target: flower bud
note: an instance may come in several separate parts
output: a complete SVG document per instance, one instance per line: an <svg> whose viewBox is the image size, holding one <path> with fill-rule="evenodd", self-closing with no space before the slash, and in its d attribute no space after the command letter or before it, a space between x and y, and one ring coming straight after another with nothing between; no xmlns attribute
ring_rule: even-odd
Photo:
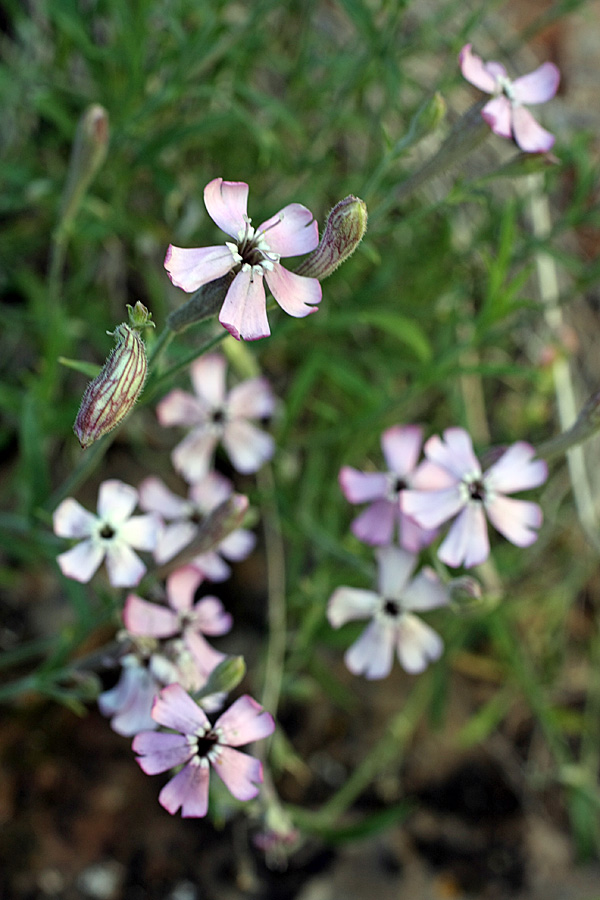
<svg viewBox="0 0 600 900"><path fill-rule="evenodd" d="M59 228L59 232L64 232L71 224L78 210L86 191L105 158L107 153L109 137L108 114L105 108L98 104L93 104L85 110L78 123L69 164L68 177L63 197Z"/></svg>
<svg viewBox="0 0 600 900"><path fill-rule="evenodd" d="M246 670L245 662L243 656L228 656L213 669L205 685L193 695L197 701L209 696L222 693L226 694L235 689L245 676Z"/></svg>
<svg viewBox="0 0 600 900"><path fill-rule="evenodd" d="M112 430L128 415L141 393L147 376L147 357L144 343L137 331L123 323L115 329L114 334L117 340L117 344L106 361L100 373L86 388L74 426L74 431L83 449L87 448L98 439Z"/></svg>
<svg viewBox="0 0 600 900"><path fill-rule="evenodd" d="M367 206L361 199L350 195L341 201L331 210L319 245L300 265L296 271L299 275L317 278L321 280L329 275L356 250L366 232L367 224Z"/></svg>

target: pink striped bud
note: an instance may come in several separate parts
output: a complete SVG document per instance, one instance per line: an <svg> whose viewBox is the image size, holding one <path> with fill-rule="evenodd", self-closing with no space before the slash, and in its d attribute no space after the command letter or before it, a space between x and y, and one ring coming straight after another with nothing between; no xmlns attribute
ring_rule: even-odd
<svg viewBox="0 0 600 900"><path fill-rule="evenodd" d="M122 322L113 332L118 343L106 361L100 373L86 388L74 426L74 431L84 450L101 437L113 430L130 412L141 393L147 376L147 361L145 345L138 332Z"/></svg>

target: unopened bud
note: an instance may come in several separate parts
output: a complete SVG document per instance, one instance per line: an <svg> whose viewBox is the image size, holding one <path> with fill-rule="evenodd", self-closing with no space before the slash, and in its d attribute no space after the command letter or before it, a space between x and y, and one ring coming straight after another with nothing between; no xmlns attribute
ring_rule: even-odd
<svg viewBox="0 0 600 900"><path fill-rule="evenodd" d="M73 145L69 166L68 177L63 197L59 231L63 231L68 228L75 216L85 193L96 173L106 157L109 138L108 113L105 108L98 104L93 104L88 107L79 120Z"/></svg>
<svg viewBox="0 0 600 900"><path fill-rule="evenodd" d="M228 273L220 278L201 286L186 303L171 313L167 319L167 327L174 332L181 332L197 322L202 321L216 314L220 309L234 277L234 273Z"/></svg>
<svg viewBox="0 0 600 900"><path fill-rule="evenodd" d="M341 201L331 210L319 245L301 264L295 272L300 275L322 279L328 276L357 249L366 231L368 214L366 204L359 198L350 195Z"/></svg>
<svg viewBox="0 0 600 900"><path fill-rule="evenodd" d="M450 594L451 604L455 612L464 613L481 606L482 598L482 589L480 583L474 578L470 576L461 576L450 581L447 586Z"/></svg>
<svg viewBox="0 0 600 900"><path fill-rule="evenodd" d="M193 695L196 700L201 700L206 697L216 694L224 693L226 694L235 689L245 676L246 670L245 662L243 656L228 656L219 664L212 671L205 685Z"/></svg>
<svg viewBox="0 0 600 900"><path fill-rule="evenodd" d="M123 323L116 328L114 333L117 343L99 374L86 388L74 426L74 431L84 450L101 437L113 430L130 412L141 393L147 376L147 361L145 345L137 331Z"/></svg>
<svg viewBox="0 0 600 900"><path fill-rule="evenodd" d="M147 327L155 328L155 324L152 320L152 313L138 300L135 305L126 304L129 318L129 324L131 328L139 331Z"/></svg>

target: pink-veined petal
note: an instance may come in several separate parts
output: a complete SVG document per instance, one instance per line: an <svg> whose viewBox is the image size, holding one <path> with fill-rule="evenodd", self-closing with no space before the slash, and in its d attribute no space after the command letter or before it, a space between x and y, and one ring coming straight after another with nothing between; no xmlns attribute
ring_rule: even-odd
<svg viewBox="0 0 600 900"><path fill-rule="evenodd" d="M403 491L402 496L402 510L424 528L436 528L459 512L465 505L460 485L456 484L454 487L433 491Z"/></svg>
<svg viewBox="0 0 600 900"><path fill-rule="evenodd" d="M164 526L159 516L153 513L143 515L134 516L129 519L119 526L119 536L128 544L136 549L141 550L152 551L156 546L162 532Z"/></svg>
<svg viewBox="0 0 600 900"><path fill-rule="evenodd" d="M219 228L236 239L239 233L247 226L247 204L249 189L247 184L243 182L228 182L219 177L212 180L204 189L204 202L209 215Z"/></svg>
<svg viewBox="0 0 600 900"><path fill-rule="evenodd" d="M544 129L535 119L529 110L521 106L513 108L512 122L514 138L518 146L525 152L548 152L554 144L556 138L552 134Z"/></svg>
<svg viewBox="0 0 600 900"><path fill-rule="evenodd" d="M173 285L189 293L196 291L199 287L220 278L232 269L236 262L232 252L226 245L211 246L203 248L182 248L169 244L164 262L164 266Z"/></svg>
<svg viewBox="0 0 600 900"><path fill-rule="evenodd" d="M259 786L263 780L262 764L258 759L229 747L220 747L218 756L212 762L213 769L224 783L230 792L237 800L246 801L256 797L259 791Z"/></svg>
<svg viewBox="0 0 600 900"><path fill-rule="evenodd" d="M235 339L255 340L268 336L270 332L266 311L266 298L262 274L255 269L248 267L241 270L236 276L227 293L219 315L219 321Z"/></svg>
<svg viewBox="0 0 600 900"><path fill-rule="evenodd" d="M406 613L398 624L396 639L396 648L398 659L402 667L410 674L417 674L425 670L429 662L437 660L441 656L443 649L443 642L439 635L428 625L415 616Z"/></svg>
<svg viewBox="0 0 600 900"><path fill-rule="evenodd" d="M174 814L181 806L181 813L183 818L200 818L206 815L208 808L209 778L209 766L195 757L163 787L159 795L159 802L169 813Z"/></svg>
<svg viewBox="0 0 600 900"><path fill-rule="evenodd" d="M506 96L502 95L492 99L483 107L481 115L490 127L493 132L499 136L508 139L512 139L512 116L514 111L509 100Z"/></svg>
<svg viewBox="0 0 600 900"><path fill-rule="evenodd" d="M443 434L443 440L436 434L425 443L424 451L428 459L433 463L444 468L460 480L466 475L481 475L481 467L474 453L471 439L468 433L462 428L457 427L446 429Z"/></svg>
<svg viewBox="0 0 600 900"><path fill-rule="evenodd" d="M218 442L218 435L201 427L189 433L174 449L171 454L171 459L175 468L188 482L193 483L206 475L211 465L213 452Z"/></svg>
<svg viewBox="0 0 600 900"><path fill-rule="evenodd" d="M258 227L257 232L263 233L270 249L284 258L298 256L314 250L318 244L318 225L309 209L298 203L293 203L288 205Z"/></svg>
<svg viewBox="0 0 600 900"><path fill-rule="evenodd" d="M220 743L233 747L238 747L271 735L275 729L275 724L272 716L258 703L248 695L243 695L234 702L219 718L215 724L215 729L221 733Z"/></svg>
<svg viewBox="0 0 600 900"><path fill-rule="evenodd" d="M378 580L378 589L381 597L400 601L404 590L417 562L416 556L396 546L380 547L376 552L379 567Z"/></svg>
<svg viewBox="0 0 600 900"><path fill-rule="evenodd" d="M372 472L362 472L350 466L343 466L340 470L338 478L340 486L344 495L349 502L356 504L386 497L389 485L389 480L386 473Z"/></svg>
<svg viewBox="0 0 600 900"><path fill-rule="evenodd" d="M160 566L173 559L182 550L191 543L198 531L198 526L190 521L183 521L174 523L165 527L162 531L156 546L153 552L154 559Z"/></svg>
<svg viewBox="0 0 600 900"><path fill-rule="evenodd" d="M494 527L505 537L514 544L520 547L526 547L535 542L538 536L536 529L542 525L542 511L537 504L526 501L509 498L499 495L493 501L486 505L487 515Z"/></svg>
<svg viewBox="0 0 600 900"><path fill-rule="evenodd" d="M484 63L481 58L471 51L472 45L469 43L462 48L459 55L459 62L463 76L467 81L486 93L494 93L497 88L497 80Z"/></svg>
<svg viewBox="0 0 600 900"><path fill-rule="evenodd" d="M271 435L257 428L245 420L239 419L227 423L223 437L223 443L235 469L244 474L255 472L267 461L272 458L275 448L274 441Z"/></svg>
<svg viewBox="0 0 600 900"><path fill-rule="evenodd" d="M193 628L209 636L218 636L226 633L231 629L233 622L231 614L227 613L221 600L214 596L209 595L204 597L196 603L193 609Z"/></svg>
<svg viewBox="0 0 600 900"><path fill-rule="evenodd" d="M552 62L545 62L532 72L515 80L512 84L514 98L517 103L532 105L543 103L554 97L558 89L560 78L560 71Z"/></svg>
<svg viewBox="0 0 600 900"><path fill-rule="evenodd" d="M210 722L204 713L184 689L178 684L171 684L164 688L157 697L152 710L152 717L159 724L184 734L204 734L210 727Z"/></svg>
<svg viewBox="0 0 600 900"><path fill-rule="evenodd" d="M106 550L105 563L110 583L114 587L135 587L146 572L146 566L128 544L120 540L113 540Z"/></svg>
<svg viewBox="0 0 600 900"><path fill-rule="evenodd" d="M88 583L104 559L105 551L101 545L90 540L85 540L57 557L57 562L62 572L65 576L83 583Z"/></svg>
<svg viewBox="0 0 600 900"><path fill-rule="evenodd" d="M190 760L194 753L194 749L185 735L147 731L138 734L134 739L132 746L133 751L138 754L137 761L144 772L149 775L157 774L169 770Z"/></svg>
<svg viewBox="0 0 600 900"><path fill-rule="evenodd" d="M141 636L156 637L160 638L172 636L179 631L179 623L177 615L171 610L157 604L149 602L134 594L129 594L126 600L123 611L123 620L126 628L130 633Z"/></svg>
<svg viewBox="0 0 600 900"><path fill-rule="evenodd" d="M191 566L187 565L177 569L168 576L166 586L167 598L170 606L175 610L179 612L188 612L192 609L195 592L203 580L201 574Z"/></svg>
<svg viewBox="0 0 600 900"><path fill-rule="evenodd" d="M438 557L449 566L458 567L462 563L468 568L480 564L486 560L489 554L489 543L486 521L483 506L479 504L470 504L463 510L452 525L447 536L438 550Z"/></svg>
<svg viewBox="0 0 600 900"><path fill-rule="evenodd" d="M100 518L109 522L114 525L124 522L132 513L137 503L138 494L135 488L116 479L109 479L100 484L97 510Z"/></svg>
<svg viewBox="0 0 600 900"><path fill-rule="evenodd" d="M233 417L256 418L267 418L273 414L275 406L275 399L268 381L265 377L257 377L245 381L235 386L231 391L228 398L228 412Z"/></svg>
<svg viewBox="0 0 600 900"><path fill-rule="evenodd" d="M89 536L93 531L97 521L97 517L85 509L73 498L66 498L56 509L53 514L53 530L56 535L67 538L84 538Z"/></svg>
<svg viewBox="0 0 600 900"><path fill-rule="evenodd" d="M316 305L320 302L322 295L321 285L317 279L299 275L286 269L281 264L275 263L272 270L265 272L267 284L279 306L289 315L300 318L317 311Z"/></svg>
<svg viewBox="0 0 600 900"><path fill-rule="evenodd" d="M246 558L252 551L256 544L256 535L249 530L240 528L233 531L219 544L218 549L226 558L232 561L240 561Z"/></svg>
<svg viewBox="0 0 600 900"><path fill-rule="evenodd" d="M547 465L545 461L540 459L534 459L536 450L525 442L517 442L509 447L497 462L492 465L486 473L484 479L486 487L502 493L511 493L540 486L547 478Z"/></svg>
<svg viewBox="0 0 600 900"><path fill-rule="evenodd" d="M188 427L206 423L208 419L210 411L206 401L201 400L193 395L180 389L174 389L165 396L158 404L156 409L157 417L161 426L166 427L177 425Z"/></svg>
<svg viewBox="0 0 600 900"><path fill-rule="evenodd" d="M390 428L383 432L381 439L383 454L389 469L402 479L409 475L415 469L421 449L423 434L423 428L414 425L404 426L397 425Z"/></svg>
<svg viewBox="0 0 600 900"><path fill-rule="evenodd" d="M374 591L342 586L336 589L329 600L327 610L327 618L333 628L338 628L349 621L369 618L376 612L380 604L380 598Z"/></svg>
<svg viewBox="0 0 600 900"><path fill-rule="evenodd" d="M226 379L227 361L220 353L212 353L201 356L193 362L190 368L190 377L196 394L200 401L205 403L211 411L222 408L226 399Z"/></svg>
<svg viewBox="0 0 600 900"><path fill-rule="evenodd" d="M355 675L363 675L370 680L383 678L390 674L392 666L395 628L374 619L345 653L344 660L348 669Z"/></svg>
<svg viewBox="0 0 600 900"><path fill-rule="evenodd" d="M189 510L189 501L173 493L162 480L156 477L150 476L143 480L138 487L140 508L146 512L156 512L164 519L168 520L182 518L186 516Z"/></svg>
<svg viewBox="0 0 600 900"><path fill-rule="evenodd" d="M389 544L393 538L394 527L398 512L398 503L384 499L379 499L371 504L358 516L351 522L351 531L358 539L372 546L377 546Z"/></svg>
<svg viewBox="0 0 600 900"><path fill-rule="evenodd" d="M402 605L404 609L414 611L425 611L447 605L449 601L449 594L446 587L430 567L423 567L416 576L405 588L402 595Z"/></svg>

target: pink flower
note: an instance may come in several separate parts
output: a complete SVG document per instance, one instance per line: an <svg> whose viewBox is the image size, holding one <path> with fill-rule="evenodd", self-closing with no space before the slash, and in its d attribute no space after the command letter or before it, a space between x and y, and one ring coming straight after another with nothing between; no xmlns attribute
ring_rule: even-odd
<svg viewBox="0 0 600 900"><path fill-rule="evenodd" d="M102 692L98 697L98 706L103 715L111 718L111 727L117 733L124 736L132 736L144 730L157 728L151 717L151 710L154 699L160 689L160 684L152 671L132 652L121 659L121 675L117 684L109 690Z"/></svg>
<svg viewBox="0 0 600 900"><path fill-rule="evenodd" d="M430 567L423 568L412 581L409 580L418 560L416 556L394 546L382 547L376 552L379 565L379 592L348 587L339 587L329 599L327 614L330 623L335 629L352 620L371 618L370 624L345 654L345 663L352 674L364 674L367 679L382 679L390 673L395 649L400 663L406 671L413 674L422 672L430 661L438 660L443 648L441 637L412 612L432 609L448 604L449 598L447 590Z"/></svg>
<svg viewBox="0 0 600 900"><path fill-rule="evenodd" d="M267 380L263 378L253 378L239 384L226 395L225 384L226 360L218 354L208 354L194 361L190 370L195 396L176 388L158 404L157 413L160 424L164 426L182 425L193 428L172 453L172 463L188 482L193 483L204 477L211 467L212 456L218 442L222 441L234 467L241 473L256 472L274 453L274 443L272 437L255 427L249 420L268 417L273 413L275 401Z"/></svg>
<svg viewBox="0 0 600 900"><path fill-rule="evenodd" d="M153 705L152 714L155 722L177 733L143 732L135 737L133 747L139 765L146 774L157 774L179 766L184 766L160 791L159 802L172 815L181 808L183 817L203 817L207 814L209 785L209 762L236 800L246 801L257 796L263 778L261 761L234 748L268 736L274 732L274 718L249 696L241 696L212 726L204 713L179 684L171 684L162 691Z"/></svg>
<svg viewBox="0 0 600 900"><path fill-rule="evenodd" d="M124 625L131 634L140 637L168 638L181 634L184 643L192 655L200 673L207 678L216 666L225 659L225 655L213 648L206 640L204 635L215 636L227 633L232 627L232 616L226 612L220 600L213 596L205 596L194 604L194 595L203 579L202 574L190 566L185 566L172 573L167 580L166 589L169 607L149 602L134 594L128 594L123 613Z"/></svg>
<svg viewBox="0 0 600 900"><path fill-rule="evenodd" d="M97 512L97 516L87 511L74 498L66 498L53 513L54 532L63 538L84 538L82 542L57 557L57 561L64 575L84 583L88 582L105 558L110 583L116 587L136 586L146 571L146 566L132 549L151 551L155 548L162 528L162 521L155 515L131 516L138 499L137 491L132 487L118 480L107 480L100 485Z"/></svg>
<svg viewBox="0 0 600 900"><path fill-rule="evenodd" d="M482 116L495 134L509 139L514 138L520 149L526 152L546 152L554 145L554 136L541 127L524 105L544 103L556 95L561 73L553 63L546 62L529 74L512 81L508 78L504 66L497 62L484 63L481 58L471 52L471 43L462 48L459 57L462 73L466 80L481 90L495 96L483 107Z"/></svg>
<svg viewBox="0 0 600 900"><path fill-rule="evenodd" d="M392 543L396 524L398 528L400 545L409 552L416 552L430 544L436 535L436 530L425 530L406 514L403 498L405 490L411 487L419 488L443 486L445 474L426 461L417 467L422 441L422 429L418 426L392 426L382 434L381 441L383 454L388 467L388 472L362 472L349 466L342 467L339 474L339 482L346 499L353 503L369 502L369 506L352 522L351 530L359 540L371 545L386 545Z"/></svg>
<svg viewBox="0 0 600 900"><path fill-rule="evenodd" d="M237 339L255 340L270 335L266 311L266 300L263 277L279 305L293 317L303 317L315 311L321 297L321 288L317 279L293 274L280 264L280 257L293 257L313 251L318 245L318 226L310 211L300 204L289 204L255 230L247 213L248 184L241 182L228 182L216 177L204 189L204 200L209 215L218 226L234 239L223 245L192 249L169 246L164 264L173 284L187 292L194 292L201 286L234 271L235 276L225 298L219 317L221 324Z"/></svg>
<svg viewBox="0 0 600 900"><path fill-rule="evenodd" d="M172 559L195 539L205 518L233 494L233 486L227 478L213 471L192 486L186 500L173 493L161 480L150 476L139 485L140 505L145 511L157 513L167 522L154 553L155 561L161 565ZM234 561L245 559L255 546L255 534L245 529L239 528L234 530L212 550L195 556L191 564L202 572L210 581L218 582L226 580L232 572L222 557Z"/></svg>
<svg viewBox="0 0 600 900"><path fill-rule="evenodd" d="M462 428L445 429L443 440L436 435L425 443L424 452L430 461L447 471L453 481L452 485L441 490L425 491L408 491L405 495L405 510L424 527L437 527L452 517L457 516L438 552L439 558L450 566L456 567L463 563L467 568L481 563L489 556L489 544L485 515L501 534L514 544L521 547L530 546L537 538L536 529L542 525L542 511L536 503L508 498L505 494L537 487L547 479L547 466L543 460L534 460L535 449L525 442L514 443L484 474L474 453L471 438Z"/></svg>

